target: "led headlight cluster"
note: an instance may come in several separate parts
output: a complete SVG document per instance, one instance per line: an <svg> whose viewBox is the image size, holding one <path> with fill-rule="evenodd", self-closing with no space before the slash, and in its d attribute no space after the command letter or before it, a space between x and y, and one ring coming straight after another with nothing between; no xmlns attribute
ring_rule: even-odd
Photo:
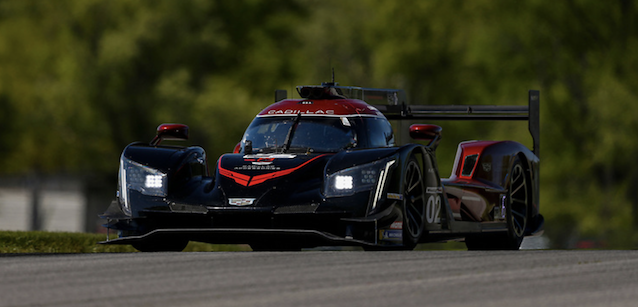
<svg viewBox="0 0 638 307"><path fill-rule="evenodd" d="M353 182L353 178L352 176L344 175L339 175L335 177L334 182L334 188L337 190L352 190L354 187Z"/></svg>
<svg viewBox="0 0 638 307"><path fill-rule="evenodd" d="M120 203L124 212L128 214L131 214L129 199L129 190L135 190L145 195L152 196L165 197L167 194L167 175L159 170L148 167L121 156L119 174L119 182L118 187Z"/></svg>
<svg viewBox="0 0 638 307"><path fill-rule="evenodd" d="M386 160L362 165L349 168L336 172L327 176L324 187L324 193L326 197L335 197L352 195L357 192L382 187L390 167L397 161L395 160Z"/></svg>

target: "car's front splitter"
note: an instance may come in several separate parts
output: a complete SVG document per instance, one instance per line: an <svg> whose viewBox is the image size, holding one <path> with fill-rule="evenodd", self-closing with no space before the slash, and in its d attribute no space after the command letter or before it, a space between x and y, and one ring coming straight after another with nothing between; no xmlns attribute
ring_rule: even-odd
<svg viewBox="0 0 638 307"><path fill-rule="evenodd" d="M260 244L265 245L283 242L297 246L304 247L329 246L375 246L374 243L348 238L344 238L327 233L315 230L293 229L262 229L228 228L213 228L209 229L157 229L143 235L123 237L100 242L100 244L133 244L148 241L160 242L165 241L182 240L195 241L214 244Z"/></svg>

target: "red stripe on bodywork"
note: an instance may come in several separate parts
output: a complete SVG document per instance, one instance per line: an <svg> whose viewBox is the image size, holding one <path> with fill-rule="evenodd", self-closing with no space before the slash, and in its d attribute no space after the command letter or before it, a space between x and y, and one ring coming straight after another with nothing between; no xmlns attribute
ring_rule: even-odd
<svg viewBox="0 0 638 307"><path fill-rule="evenodd" d="M235 172L227 170L219 166L219 170L220 174L226 177L228 177L232 179L237 183L242 185L247 186L250 179L250 176L245 175Z"/></svg>
<svg viewBox="0 0 638 307"><path fill-rule="evenodd" d="M315 160L326 155L324 154L311 159L300 165L296 167L288 169L260 175L254 176L245 175L240 173L228 170L221 167L221 160L218 168L221 175L233 179L237 183L244 186L253 186L264 182L268 180L276 178L287 175L305 166Z"/></svg>
<svg viewBox="0 0 638 307"><path fill-rule="evenodd" d="M268 180L287 175L299 169L313 161L325 155L320 155L294 168L278 171L271 173L255 176L252 179L249 184L249 186L251 186L262 183Z"/></svg>

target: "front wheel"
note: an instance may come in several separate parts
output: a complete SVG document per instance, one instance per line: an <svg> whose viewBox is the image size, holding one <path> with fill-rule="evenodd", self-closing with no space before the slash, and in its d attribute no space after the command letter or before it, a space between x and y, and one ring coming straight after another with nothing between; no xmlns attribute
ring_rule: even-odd
<svg viewBox="0 0 638 307"><path fill-rule="evenodd" d="M404 178L403 199L403 247L410 250L414 248L423 234L425 226L426 205L425 196L425 190L421 170L419 165L413 156L409 161L407 165Z"/></svg>

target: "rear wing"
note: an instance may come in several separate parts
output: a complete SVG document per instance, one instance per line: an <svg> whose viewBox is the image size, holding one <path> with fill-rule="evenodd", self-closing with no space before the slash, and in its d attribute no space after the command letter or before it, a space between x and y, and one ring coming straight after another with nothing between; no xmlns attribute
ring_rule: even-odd
<svg viewBox="0 0 638 307"><path fill-rule="evenodd" d="M528 128L533 140L533 151L536 156L540 158L540 92L537 90L528 90L528 106L520 106L508 105L504 106L486 105L409 105L405 103L399 104L374 104L373 106L383 113L389 120L485 120L514 121L528 121Z"/></svg>
<svg viewBox="0 0 638 307"><path fill-rule="evenodd" d="M320 86L298 86L297 90L301 97L305 98L316 90L327 89L336 95L340 95L352 99L360 99L375 107L386 116L387 120L487 120L510 121L528 121L528 128L533 140L533 153L540 158L540 94L538 90L528 90L528 106L522 106L508 105L504 106L486 105L413 105L407 104L406 96L403 90L354 87L350 86L339 86L334 83L324 83ZM275 101L286 99L287 93L284 89L275 92Z"/></svg>

